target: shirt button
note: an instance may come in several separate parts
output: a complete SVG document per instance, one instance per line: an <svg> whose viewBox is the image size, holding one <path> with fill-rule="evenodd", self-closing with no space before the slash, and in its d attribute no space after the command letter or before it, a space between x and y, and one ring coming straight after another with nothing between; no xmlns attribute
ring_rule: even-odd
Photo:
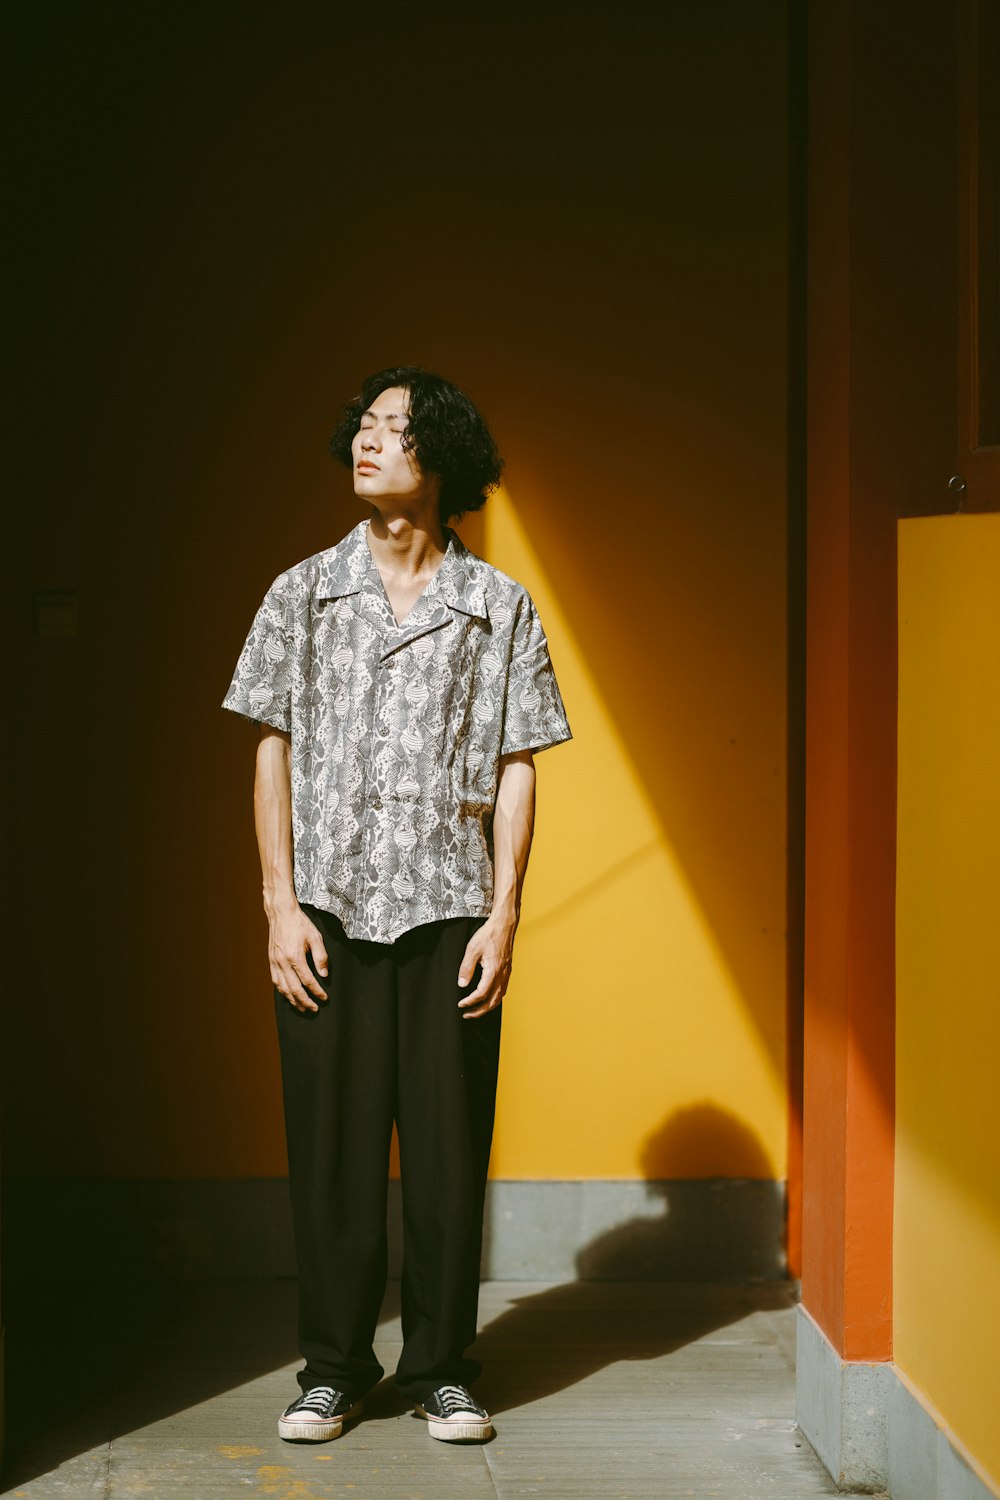
<svg viewBox="0 0 1000 1500"><path fill-rule="evenodd" d="M382 806L381 799L375 798L372 805L377 810L381 810Z"/></svg>

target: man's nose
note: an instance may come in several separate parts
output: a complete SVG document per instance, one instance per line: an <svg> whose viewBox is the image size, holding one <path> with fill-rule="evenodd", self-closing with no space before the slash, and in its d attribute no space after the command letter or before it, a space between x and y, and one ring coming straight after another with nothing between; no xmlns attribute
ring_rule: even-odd
<svg viewBox="0 0 1000 1500"><path fill-rule="evenodd" d="M371 449L377 451L380 446L380 442L375 429L370 428L362 430L361 437L361 447L363 451L367 451Z"/></svg>

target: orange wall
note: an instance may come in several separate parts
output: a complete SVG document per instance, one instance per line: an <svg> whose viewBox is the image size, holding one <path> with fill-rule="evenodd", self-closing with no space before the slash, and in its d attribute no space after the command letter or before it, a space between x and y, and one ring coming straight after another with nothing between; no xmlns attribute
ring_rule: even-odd
<svg viewBox="0 0 1000 1500"><path fill-rule="evenodd" d="M15 928L37 972L7 1018L7 1169L157 1176L271 1175L285 1170L277 1062L250 804L254 735L218 708L253 608L277 570L340 538L358 516L345 476L324 455L335 406L370 368L413 359L465 383L490 415L508 460L506 494L462 529L467 541L536 589L578 739L539 758L539 827L519 945L494 1170L505 1176L784 1175L784 1115L785 65L783 8L650 9L641 46L595 16L533 12L531 44L464 9L460 29L424 17L378 54L378 97L336 10L278 27L274 13L201 14L196 38L166 17L104 35L70 17L58 38L28 35L25 67L25 220L31 232L20 345L26 397L14 477L22 502L21 568L7 600L18 709ZM30 634L33 591L79 589L80 637L41 641Z"/></svg>
<svg viewBox="0 0 1000 1500"><path fill-rule="evenodd" d="M803 1303L844 1359L885 1361L892 1355L892 1228L895 1070L896 531L898 516L947 506L957 431L957 85L954 7L941 3L917 8L892 0L878 7L845 7L836 0L812 0L809 9L808 612L806 832L806 943L804 1040ZM887 75L884 58L892 52L897 62Z"/></svg>

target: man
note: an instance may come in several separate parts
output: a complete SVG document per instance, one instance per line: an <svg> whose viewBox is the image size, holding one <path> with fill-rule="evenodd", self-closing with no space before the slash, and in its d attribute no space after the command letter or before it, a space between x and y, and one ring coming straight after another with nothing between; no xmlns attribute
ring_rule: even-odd
<svg viewBox="0 0 1000 1500"><path fill-rule="evenodd" d="M572 738L537 610L525 588L469 551L447 521L483 505L503 465L483 418L465 395L440 377L410 367L385 370L367 379L330 441L334 455L353 469L355 493L371 513L339 542L277 577L257 613L223 705L260 724L254 795L280 1053L299 1286L300 1396L280 1415L279 1433L293 1442L334 1439L384 1373L372 1349L387 1274L386 1203L391 1130L397 1122L403 1198L402 1347L395 1382L437 1439L482 1440L492 1435L492 1419L467 1390L482 1368L464 1353L476 1335L484 1197L493 1126L503 997L507 988L534 823L534 752Z"/></svg>

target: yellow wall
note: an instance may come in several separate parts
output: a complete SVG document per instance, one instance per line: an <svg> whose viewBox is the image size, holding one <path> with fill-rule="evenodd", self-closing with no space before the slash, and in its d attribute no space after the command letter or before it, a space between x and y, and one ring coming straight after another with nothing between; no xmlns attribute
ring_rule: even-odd
<svg viewBox="0 0 1000 1500"><path fill-rule="evenodd" d="M900 602L899 801L897 913L897 1089L894 1250L894 1360L972 1455L1000 1482L1000 1431L996 1419L996 1364L1000 1311L1000 1091L996 1080L1000 1046L1000 515L913 518L900 523Z"/></svg>
<svg viewBox="0 0 1000 1500"><path fill-rule="evenodd" d="M498 566L524 581L540 607L575 739L538 756L537 827L505 1016L503 1077L492 1167L494 1175L514 1177L781 1176L784 1160L784 1101L781 1076L782 956L780 860L768 861L769 841L782 825L781 778L776 774L783 721L776 681L773 719L761 724L761 706L738 692L739 653L729 648L714 678L655 577L660 564L673 583L682 558L636 558L635 574L617 574L609 589L597 542L605 511L583 495L560 551L575 556L583 586L578 595L556 588L514 504L512 487L487 507L485 552ZM739 858L742 829L718 829L706 805L699 854L710 865L705 886L697 888L671 835L676 803L708 801L721 764L688 779L684 741L706 715L728 720L729 774L748 801L740 813L744 828L758 828L764 848L755 852L763 888L742 895L765 929L741 931L734 951L725 949L728 860ZM587 625L606 636L606 654L589 653L579 630ZM616 717L616 700L631 695L635 721L630 734Z"/></svg>
<svg viewBox="0 0 1000 1500"><path fill-rule="evenodd" d="M350 63L352 21L336 6L290 22L265 8L205 8L193 37L170 11L105 34L68 14L56 35L27 7L21 25L37 29L37 72L24 71L34 252L18 287L24 315L16 357L26 399L7 479L21 502L21 566L3 600L17 732L13 928L41 981L9 1009L6 1169L169 1177L275 1176L286 1170L277 1052L250 799L255 734L219 707L254 608L277 571L341 538L360 516L346 476L325 452L337 408L370 369L415 361L464 383L490 417L507 460L506 493L459 527L469 544L531 587L548 628L576 739L539 756L539 822L508 1010L494 1172L506 1176L783 1176L785 967L786 59L784 7L732 6L723 29L709 9L661 6L626 69L608 61L622 37L600 14L536 7L530 41L491 10L431 11L379 49L378 78ZM80 591L80 637L46 641L32 635L32 594L42 588Z"/></svg>

